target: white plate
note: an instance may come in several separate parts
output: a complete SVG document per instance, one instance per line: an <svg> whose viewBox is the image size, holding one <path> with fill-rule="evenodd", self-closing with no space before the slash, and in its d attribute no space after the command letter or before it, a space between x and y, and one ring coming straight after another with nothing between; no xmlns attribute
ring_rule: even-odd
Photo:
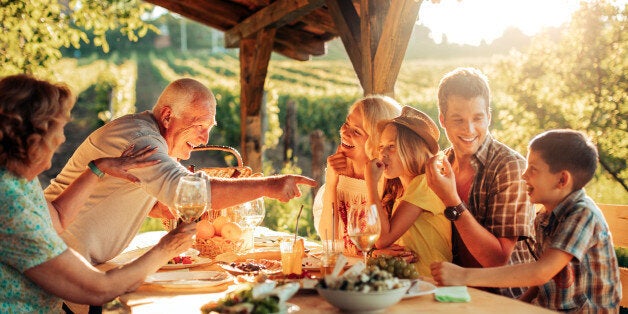
<svg viewBox="0 0 628 314"><path fill-rule="evenodd" d="M148 275L145 281L147 283L159 285L164 287L173 288L209 287L214 286L233 281L233 277L225 272L211 271L179 271L175 272L161 272Z"/></svg>
<svg viewBox="0 0 628 314"><path fill-rule="evenodd" d="M259 247L279 247L279 243L281 239L281 237L275 236L267 236L265 237L255 237L254 240L254 244L256 248Z"/></svg>
<svg viewBox="0 0 628 314"><path fill-rule="evenodd" d="M428 282L416 279L411 282L415 284L406 292L406 294L402 297L403 299L410 298L430 294L435 292L436 290L436 286Z"/></svg>
<svg viewBox="0 0 628 314"><path fill-rule="evenodd" d="M234 275L256 275L260 273L268 275L272 275L281 273L282 269L280 267L276 269L264 269L257 271L245 271L227 264L220 264L220 267L224 269L226 271Z"/></svg>
<svg viewBox="0 0 628 314"><path fill-rule="evenodd" d="M181 269L195 267L205 265L211 263L212 259L196 256L198 257L192 257L193 262L189 264L166 264L161 267L162 270L168 270Z"/></svg>
<svg viewBox="0 0 628 314"><path fill-rule="evenodd" d="M302 260L302 269L309 270L319 270L321 266L321 260L317 258L308 256L309 257L304 257Z"/></svg>

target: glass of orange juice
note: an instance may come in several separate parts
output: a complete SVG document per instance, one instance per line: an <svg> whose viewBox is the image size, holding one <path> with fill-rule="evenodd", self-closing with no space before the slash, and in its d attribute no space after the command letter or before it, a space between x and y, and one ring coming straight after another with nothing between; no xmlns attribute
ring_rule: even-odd
<svg viewBox="0 0 628 314"><path fill-rule="evenodd" d="M295 274L300 275L302 272L302 261L303 251L300 249L298 243L296 246L293 238L287 238L280 242L280 247L282 268L282 272L284 275ZM301 239L297 241L302 241Z"/></svg>

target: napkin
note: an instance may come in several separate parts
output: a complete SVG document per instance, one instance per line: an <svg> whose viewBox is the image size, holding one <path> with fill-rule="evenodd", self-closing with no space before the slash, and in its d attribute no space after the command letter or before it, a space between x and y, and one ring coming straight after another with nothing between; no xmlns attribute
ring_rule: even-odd
<svg viewBox="0 0 628 314"><path fill-rule="evenodd" d="M470 296L467 290L467 286L449 286L447 287L438 287L435 293L435 299L440 302L470 302Z"/></svg>

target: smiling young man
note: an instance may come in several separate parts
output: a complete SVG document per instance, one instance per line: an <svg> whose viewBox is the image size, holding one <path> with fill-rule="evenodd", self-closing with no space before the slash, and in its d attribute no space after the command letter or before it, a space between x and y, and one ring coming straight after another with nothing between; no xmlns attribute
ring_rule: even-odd
<svg viewBox="0 0 628 314"><path fill-rule="evenodd" d="M522 299L556 311L586 313L618 313L621 290L618 265L608 227L603 215L592 200L586 194L583 188L593 176L597 166L598 154L594 144L580 132L572 130L551 130L538 135L530 142L527 168L523 174L531 201L543 206L536 220L537 248L540 259L533 263L482 269L463 268L447 263L433 263L431 267L433 276L440 285L463 285L497 287L531 286Z"/></svg>
<svg viewBox="0 0 628 314"><path fill-rule="evenodd" d="M533 243L534 235L533 225L535 214L533 206L528 200L524 183L521 176L526 163L522 156L505 145L493 139L488 128L491 122L490 101L490 91L487 78L479 70L472 68L458 68L444 76L440 81L438 94L439 114L439 121L452 145L445 153L446 157L442 165L439 158L432 158L428 163L426 171L428 184L441 199L446 206L445 215L454 225L452 236L454 263L466 267L486 267L525 263L534 261L530 247ZM507 296L516 297L524 292L525 288L509 288L494 291Z"/></svg>
<svg viewBox="0 0 628 314"><path fill-rule="evenodd" d="M188 159L194 147L207 143L210 131L216 124L216 99L209 89L196 80L185 78L171 82L163 91L152 110L124 116L111 121L95 131L79 146L63 169L45 190L46 199L55 199L85 168L91 160L105 157L118 156L131 145L138 147L156 147L157 151L150 159L162 160L153 166L130 170L142 183L134 183L108 176L102 178L96 191L91 195L75 220L61 235L67 243L94 264L103 263L114 257L124 249L138 232L144 220L157 201L169 207L173 207L175 192L180 177L191 173L177 161ZM209 178L208 191L211 196L211 209L220 209L264 196L286 201L301 195L298 184L315 185L315 181L303 176L285 175L256 178L232 179Z"/></svg>

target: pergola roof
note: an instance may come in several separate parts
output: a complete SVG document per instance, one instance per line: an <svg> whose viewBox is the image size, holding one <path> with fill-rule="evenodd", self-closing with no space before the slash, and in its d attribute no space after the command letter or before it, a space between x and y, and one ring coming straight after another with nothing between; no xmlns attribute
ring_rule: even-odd
<svg viewBox="0 0 628 314"><path fill-rule="evenodd" d="M273 45L273 51L293 59L302 61L309 60L311 56L320 56L326 53L326 42L340 35L324 0L194 0L181 0L177 1L161 0L148 0L146 1L162 7L190 19L211 27L225 32L225 48L237 48L241 39L251 35L266 27L272 27L277 29ZM359 2L355 4L359 11Z"/></svg>

